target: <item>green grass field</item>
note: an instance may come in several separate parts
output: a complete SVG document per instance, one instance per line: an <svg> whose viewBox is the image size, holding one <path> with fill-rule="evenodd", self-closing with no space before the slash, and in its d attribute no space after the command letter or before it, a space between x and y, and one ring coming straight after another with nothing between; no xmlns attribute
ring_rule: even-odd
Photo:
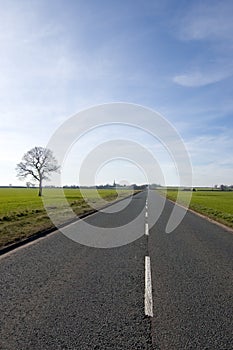
<svg viewBox="0 0 233 350"><path fill-rule="evenodd" d="M189 207L194 210L213 219L230 227L233 227L233 191L225 192L226 191L197 190L196 192L192 192L192 196L191 201ZM177 190L172 189L172 190L168 189L166 194L167 198L171 199L171 200L175 201L177 196ZM186 199L189 193L185 191L181 192L181 199L180 204L185 204ZM164 190L158 190L162 193L165 193Z"/></svg>
<svg viewBox="0 0 233 350"><path fill-rule="evenodd" d="M0 188L0 247L22 239L41 231L48 229L54 226L48 216L43 204L42 198L38 197L38 189L28 188ZM96 191L91 189L83 190L84 198L88 198L88 204L83 198L79 189L64 189L64 194L74 213L80 215L92 209L92 203L96 207L100 208L106 204L106 201L111 202L124 197L132 193L130 190L120 190L118 194L115 189L105 189ZM63 223L71 218L71 213L65 209L62 194L63 189L44 189L43 195L43 199L48 199L52 206L59 214L60 223Z"/></svg>

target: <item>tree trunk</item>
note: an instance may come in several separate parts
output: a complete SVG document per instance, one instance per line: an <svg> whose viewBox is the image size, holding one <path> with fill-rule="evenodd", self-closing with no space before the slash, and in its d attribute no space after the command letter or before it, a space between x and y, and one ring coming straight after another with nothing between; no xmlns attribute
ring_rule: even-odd
<svg viewBox="0 0 233 350"><path fill-rule="evenodd" d="M42 179L40 179L39 184L39 191L38 196L42 196Z"/></svg>

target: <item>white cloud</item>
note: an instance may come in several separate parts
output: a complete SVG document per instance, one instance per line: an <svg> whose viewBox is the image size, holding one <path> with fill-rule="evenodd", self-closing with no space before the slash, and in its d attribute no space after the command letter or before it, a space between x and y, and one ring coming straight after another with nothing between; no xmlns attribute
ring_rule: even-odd
<svg viewBox="0 0 233 350"><path fill-rule="evenodd" d="M179 32L179 37L184 40L208 40L223 39L232 42L233 20L232 22L233 10L233 6L232 1L212 1L210 2L205 2L201 4L194 2L195 5L190 7L188 11L187 10L182 19L180 19Z"/></svg>
<svg viewBox="0 0 233 350"><path fill-rule="evenodd" d="M172 80L179 85L189 87L197 87L204 86L218 82L232 76L233 72L232 62L233 46L233 23L232 19L233 15L233 5L232 1L226 1L222 2L216 1L206 2L195 2L191 5L184 8L183 14L174 20L174 24L173 31L177 37L187 45L194 54L191 60L188 64L189 66L184 73L175 75ZM199 42L198 44L194 42Z"/></svg>
<svg viewBox="0 0 233 350"><path fill-rule="evenodd" d="M219 71L215 72L207 72L203 73L199 71L196 71L185 74L177 75L173 77L173 82L174 82L179 85L189 87L198 87L207 85L218 82L227 78L231 76L233 72L229 70L228 72L223 72Z"/></svg>

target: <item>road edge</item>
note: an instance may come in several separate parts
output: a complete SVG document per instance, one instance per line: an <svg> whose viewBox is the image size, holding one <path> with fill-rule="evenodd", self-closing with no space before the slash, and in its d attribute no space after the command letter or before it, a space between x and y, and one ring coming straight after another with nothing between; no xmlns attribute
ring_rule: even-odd
<svg viewBox="0 0 233 350"><path fill-rule="evenodd" d="M143 191L140 191L115 201L111 203L106 204L105 206L101 207L98 209L92 209L79 216L78 216L74 219L69 220L58 226L53 227L40 231L37 232L26 238L17 241L11 244L9 244L0 248L0 256L1 256L10 252L20 247L27 245L27 244L37 240L57 231L61 228L65 227L71 224L87 217L98 212L99 211L104 209L107 208L112 205L120 202L126 199L134 196L142 192Z"/></svg>
<svg viewBox="0 0 233 350"><path fill-rule="evenodd" d="M223 228L229 232L233 234L233 228L230 227L211 218L190 208L188 208L180 204L173 200L168 198L165 196L166 199L174 204L179 206L184 209L206 220Z"/></svg>

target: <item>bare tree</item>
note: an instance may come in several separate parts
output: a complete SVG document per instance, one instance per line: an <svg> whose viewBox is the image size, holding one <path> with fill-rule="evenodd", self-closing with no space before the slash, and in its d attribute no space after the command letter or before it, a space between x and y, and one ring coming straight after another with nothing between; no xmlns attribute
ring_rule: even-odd
<svg viewBox="0 0 233 350"><path fill-rule="evenodd" d="M42 197L42 181L47 179L49 179L49 174L53 172L58 172L60 168L51 150L41 147L35 147L28 151L23 157L21 162L17 165L16 169L17 173L17 177L21 178L25 178L30 175L34 181L35 180L39 182L39 191L38 195Z"/></svg>

